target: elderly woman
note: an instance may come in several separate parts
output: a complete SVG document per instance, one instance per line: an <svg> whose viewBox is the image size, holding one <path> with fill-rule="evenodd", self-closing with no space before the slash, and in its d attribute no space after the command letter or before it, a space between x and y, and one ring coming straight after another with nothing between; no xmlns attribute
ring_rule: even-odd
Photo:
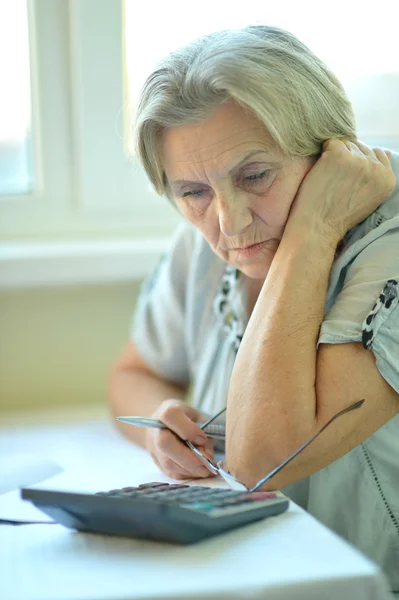
<svg viewBox="0 0 399 600"><path fill-rule="evenodd" d="M159 417L172 431L119 426L131 440L145 446L163 471L177 480L210 475L199 459L181 440L188 440L212 458L212 445L196 423L226 407L226 470L251 487L321 429L336 414L361 399L364 404L337 420L262 489L279 489L383 566L395 590L399 590L399 273L399 193L394 172L399 170L399 154L366 145L357 139L352 108L339 81L309 49L288 32L272 27L257 25L209 34L163 59L145 83L136 115L136 151L156 191L170 200L184 217L168 253L152 277L144 283L138 300L129 341L111 371L110 398L113 413ZM190 385L192 403L184 402Z"/></svg>

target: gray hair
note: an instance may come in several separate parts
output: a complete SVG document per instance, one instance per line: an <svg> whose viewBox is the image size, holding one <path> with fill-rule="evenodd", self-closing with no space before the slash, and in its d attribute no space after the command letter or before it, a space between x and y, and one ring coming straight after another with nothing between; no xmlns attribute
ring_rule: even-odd
<svg viewBox="0 0 399 600"><path fill-rule="evenodd" d="M238 29L217 31L199 38L188 45L173 52L160 61L144 83L135 115L134 149L156 191L174 201L161 161L160 140L164 129L201 122L219 106L231 99L256 116L266 127L282 153L288 156L312 157L320 153L323 142L331 137L356 141L355 120L351 104L339 80L309 49L292 34L280 28L257 24Z"/></svg>

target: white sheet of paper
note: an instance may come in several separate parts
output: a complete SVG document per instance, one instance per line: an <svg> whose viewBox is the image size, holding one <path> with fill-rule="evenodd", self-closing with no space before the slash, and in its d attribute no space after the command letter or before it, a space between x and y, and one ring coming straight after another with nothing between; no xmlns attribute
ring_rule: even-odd
<svg viewBox="0 0 399 600"><path fill-rule="evenodd" d="M9 453L1 455L0 466L0 495L17 489L21 487L28 486L44 480L57 474L63 471L63 468L57 463L42 456L30 453Z"/></svg>

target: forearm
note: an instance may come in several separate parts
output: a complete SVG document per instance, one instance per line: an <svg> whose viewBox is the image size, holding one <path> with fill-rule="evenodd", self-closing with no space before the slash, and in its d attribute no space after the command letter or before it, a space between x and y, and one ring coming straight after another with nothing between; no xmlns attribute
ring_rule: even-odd
<svg viewBox="0 0 399 600"><path fill-rule="evenodd" d="M184 388L170 383L140 370L125 369L114 367L111 374L109 389L109 404L112 416L131 415L150 417L166 399L184 399L186 393ZM118 428L127 438L145 448L145 440L146 428L137 427L115 421Z"/></svg>
<svg viewBox="0 0 399 600"><path fill-rule="evenodd" d="M264 284L242 341L233 370L228 398L227 421L227 467L238 477L251 483L259 479L284 460L313 434L318 426L318 409L315 389L316 379L316 348L319 331L323 319L329 275L335 253L335 244L319 232L299 230L292 227L286 229ZM289 483L278 477L272 483Z"/></svg>

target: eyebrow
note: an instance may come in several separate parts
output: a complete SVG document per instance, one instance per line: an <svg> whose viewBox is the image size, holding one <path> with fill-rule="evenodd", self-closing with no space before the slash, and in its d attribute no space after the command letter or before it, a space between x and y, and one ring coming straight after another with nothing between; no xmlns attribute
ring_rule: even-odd
<svg viewBox="0 0 399 600"><path fill-rule="evenodd" d="M258 154L264 154L267 152L264 150L255 150L250 153L242 159L241 160L236 166L229 170L229 174L230 174L243 164L246 161L250 158ZM191 181L183 179L179 179L181 180L176 180L171 183L172 186L175 186L190 183L197 184L198 182ZM266 160L262 162L264 162L270 164L275 164L276 161L268 161Z"/></svg>

